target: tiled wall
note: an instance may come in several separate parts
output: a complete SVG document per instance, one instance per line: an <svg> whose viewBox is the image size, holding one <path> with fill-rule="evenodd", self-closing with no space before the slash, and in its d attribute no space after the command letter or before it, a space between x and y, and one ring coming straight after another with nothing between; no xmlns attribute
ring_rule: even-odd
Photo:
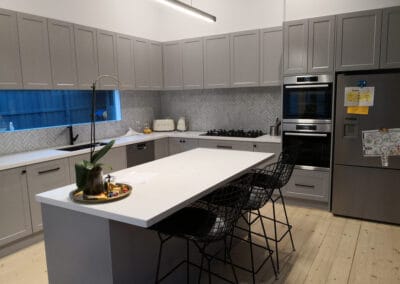
<svg viewBox="0 0 400 284"><path fill-rule="evenodd" d="M174 91L163 92L161 95L161 112L164 117L169 117L177 119L181 116L186 117L189 122L189 130L203 130L224 128L229 129L260 129L264 131L268 130L270 125L274 123L276 118L281 116L281 87L258 87L253 88L216 89L208 90Z"/></svg>
<svg viewBox="0 0 400 284"><path fill-rule="evenodd" d="M159 116L160 110L160 97L159 92L141 92L125 91L121 93L122 120L117 122L100 123L96 124L96 135L97 139L113 137L122 135L127 131L129 127L136 128L143 127L144 122L151 122L155 117ZM65 127L55 127L35 130L10 132L0 133L0 155L34 150L38 149L55 147L69 144L69 133ZM82 124L84 125L74 126L74 134L80 134L76 143L86 142L90 140L90 128L89 124Z"/></svg>

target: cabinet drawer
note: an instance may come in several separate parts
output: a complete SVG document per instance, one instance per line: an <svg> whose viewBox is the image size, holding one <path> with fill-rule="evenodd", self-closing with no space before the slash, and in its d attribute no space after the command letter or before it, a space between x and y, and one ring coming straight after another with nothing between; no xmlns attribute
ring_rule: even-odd
<svg viewBox="0 0 400 284"><path fill-rule="evenodd" d="M268 163L272 163L277 162L279 156L281 151L281 143L263 143L259 142L257 143L253 143L253 146L254 152L275 153L275 156L271 158L268 162Z"/></svg>
<svg viewBox="0 0 400 284"><path fill-rule="evenodd" d="M236 141L216 140L205 140L201 139L200 141L199 139L199 147L208 148L224 149L231 150L254 151L253 150L253 143L251 142L240 142Z"/></svg>
<svg viewBox="0 0 400 284"><path fill-rule="evenodd" d="M40 231L42 228L42 223L41 208L39 203L35 199L36 194L50 190L70 184L70 179L68 163L68 158L56 160L32 165L27 167L27 177L30 206L32 222L32 227L34 232Z"/></svg>
<svg viewBox="0 0 400 284"><path fill-rule="evenodd" d="M197 139L177 138L169 138L169 154L171 155L186 151L197 148L198 146L198 141Z"/></svg>
<svg viewBox="0 0 400 284"><path fill-rule="evenodd" d="M283 189L284 195L299 198L312 200L323 201L328 201L329 191L329 186L330 176L329 172L311 171L305 170L295 169L293 173L291 178L288 183Z"/></svg>

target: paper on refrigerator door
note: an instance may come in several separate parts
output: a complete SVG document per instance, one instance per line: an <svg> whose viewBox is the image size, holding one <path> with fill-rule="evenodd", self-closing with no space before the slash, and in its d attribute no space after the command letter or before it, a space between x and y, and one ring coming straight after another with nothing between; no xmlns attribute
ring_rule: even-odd
<svg viewBox="0 0 400 284"><path fill-rule="evenodd" d="M373 157L385 155L386 156L396 156L400 155L400 128L395 128L391 129L383 130L372 130L362 131L363 154L367 157Z"/></svg>
<svg viewBox="0 0 400 284"><path fill-rule="evenodd" d="M373 106L374 104L374 87L346 87L345 90L344 102L344 106L349 107L366 107Z"/></svg>

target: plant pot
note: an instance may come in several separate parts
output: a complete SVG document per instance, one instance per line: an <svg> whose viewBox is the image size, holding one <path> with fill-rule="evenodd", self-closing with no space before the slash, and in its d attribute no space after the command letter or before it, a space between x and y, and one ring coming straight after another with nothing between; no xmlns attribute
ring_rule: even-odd
<svg viewBox="0 0 400 284"><path fill-rule="evenodd" d="M99 166L98 166L88 171L87 176L86 183L84 189L84 194L87 195L97 195L103 193L104 191L103 172L101 167Z"/></svg>

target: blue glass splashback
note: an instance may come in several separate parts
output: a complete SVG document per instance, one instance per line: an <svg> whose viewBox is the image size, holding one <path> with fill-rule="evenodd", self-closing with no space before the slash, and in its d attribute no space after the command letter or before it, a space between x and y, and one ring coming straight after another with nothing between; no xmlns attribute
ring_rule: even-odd
<svg viewBox="0 0 400 284"><path fill-rule="evenodd" d="M89 123L91 120L91 91L66 90L0 90L0 132L18 130L60 126L84 123ZM96 121L112 121L121 120L121 114L120 97L118 91L96 91Z"/></svg>

